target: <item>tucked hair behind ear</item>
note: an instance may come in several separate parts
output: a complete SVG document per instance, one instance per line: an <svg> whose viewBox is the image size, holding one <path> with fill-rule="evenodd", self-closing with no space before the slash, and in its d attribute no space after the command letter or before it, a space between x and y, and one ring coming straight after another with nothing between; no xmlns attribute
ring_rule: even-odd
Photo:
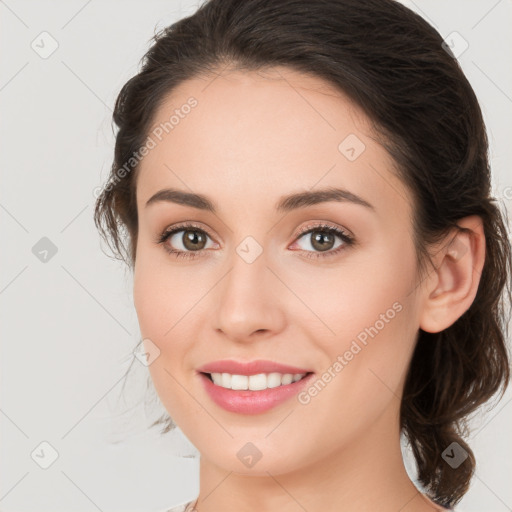
<svg viewBox="0 0 512 512"><path fill-rule="evenodd" d="M462 436L467 417L509 382L509 357L504 340L509 316L505 310L505 296L510 306L511 248L503 215L492 196L487 137L478 100L455 58L443 48L441 35L417 14L393 0L209 0L195 12L159 32L143 60L141 71L124 85L116 101L113 119L118 129L110 179L96 203L95 223L114 253L132 266L135 262L138 226L136 200L137 164L129 165L131 172L119 180L117 172L144 143L159 105L173 89L187 79L220 72L227 66L239 70L258 70L280 65L325 79L349 96L371 118L380 140L395 160L398 175L408 187L414 200L414 239L421 273L428 273L428 247L458 225L456 221L472 214L483 218L487 254L476 297L472 305L452 326L437 334L420 331L406 381L401 408L401 427L409 440L417 463L419 480L436 503L453 507L467 491L475 465L474 455ZM452 468L441 455L455 441L470 455L457 469Z"/></svg>

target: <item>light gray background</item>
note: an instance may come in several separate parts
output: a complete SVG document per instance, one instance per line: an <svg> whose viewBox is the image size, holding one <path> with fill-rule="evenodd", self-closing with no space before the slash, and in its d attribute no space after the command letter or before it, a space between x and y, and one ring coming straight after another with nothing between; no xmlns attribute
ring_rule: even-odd
<svg viewBox="0 0 512 512"><path fill-rule="evenodd" d="M156 511L195 498L198 492L198 453L179 430L161 437L146 426L164 410L159 403L147 410L142 406L148 371L135 359L134 372L122 394L123 376L133 358L132 351L140 339L132 297L130 277L121 264L110 260L101 250L99 236L93 223L94 189L104 183L110 167L114 140L111 128L111 110L122 84L133 75L155 31L196 10L197 2L88 0L44 1L0 0L1 45L0 84L2 157L1 162L0 213L2 220L0 303L2 309L0 396L0 510L4 512L115 511ZM494 189L504 208L510 209L512 198L511 149L512 81L511 0L414 0L403 2L426 18L446 37L456 30L470 45L458 58L481 102L490 136ZM471 488L458 509L468 512L500 512L512 510L511 391L493 410L475 418L471 443L479 465ZM43 263L31 250L45 236L57 247L57 253ZM51 48L52 40L40 32L47 31L59 46L48 58L42 58L30 45L39 45L40 52ZM44 440L54 448L59 456L46 470L39 467L52 455Z"/></svg>

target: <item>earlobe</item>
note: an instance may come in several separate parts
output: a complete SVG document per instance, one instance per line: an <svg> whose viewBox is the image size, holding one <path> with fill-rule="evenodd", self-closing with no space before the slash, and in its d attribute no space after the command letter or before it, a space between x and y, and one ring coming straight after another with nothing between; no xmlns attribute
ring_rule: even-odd
<svg viewBox="0 0 512 512"><path fill-rule="evenodd" d="M473 302L477 292L485 259L485 237L482 219L478 216L469 216L457 222L458 226L465 230L452 230L443 241L442 248L435 255L433 259L436 267L425 282L422 308L419 327L424 331L434 333L439 332L449 327L468 310Z"/></svg>

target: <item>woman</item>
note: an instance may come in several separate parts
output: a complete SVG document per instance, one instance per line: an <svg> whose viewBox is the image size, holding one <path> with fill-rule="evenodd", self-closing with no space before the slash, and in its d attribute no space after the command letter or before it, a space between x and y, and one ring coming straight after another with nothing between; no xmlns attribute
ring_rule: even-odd
<svg viewBox="0 0 512 512"><path fill-rule="evenodd" d="M419 16L393 0L278 0L209 0L192 15L159 32L145 57L141 71L125 84L118 97L113 118L118 128L112 173L96 205L95 222L114 252L128 263L134 274L134 300L152 381L169 414L163 433L177 424L201 453L199 497L170 510L227 511L235 510L424 512L454 507L468 489L475 464L473 453L460 434L466 417L509 383L503 302L506 290L510 298L511 251L504 219L492 196L485 127L475 94L442 37ZM399 436L407 438L416 460L420 490L412 483L404 467Z"/></svg>

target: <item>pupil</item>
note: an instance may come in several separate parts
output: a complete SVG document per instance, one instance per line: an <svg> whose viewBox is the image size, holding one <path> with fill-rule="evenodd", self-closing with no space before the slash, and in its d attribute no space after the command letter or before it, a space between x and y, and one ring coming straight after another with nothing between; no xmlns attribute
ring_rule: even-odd
<svg viewBox="0 0 512 512"><path fill-rule="evenodd" d="M316 248L321 250L325 250L331 248L333 240L334 240L334 235L329 233L321 232L317 232L317 234L313 236L313 241L312 245Z"/></svg>
<svg viewBox="0 0 512 512"><path fill-rule="evenodd" d="M201 235L196 231L186 231L184 235L184 245L189 249L198 249L197 245L201 243L202 240L204 243L204 237Z"/></svg>

